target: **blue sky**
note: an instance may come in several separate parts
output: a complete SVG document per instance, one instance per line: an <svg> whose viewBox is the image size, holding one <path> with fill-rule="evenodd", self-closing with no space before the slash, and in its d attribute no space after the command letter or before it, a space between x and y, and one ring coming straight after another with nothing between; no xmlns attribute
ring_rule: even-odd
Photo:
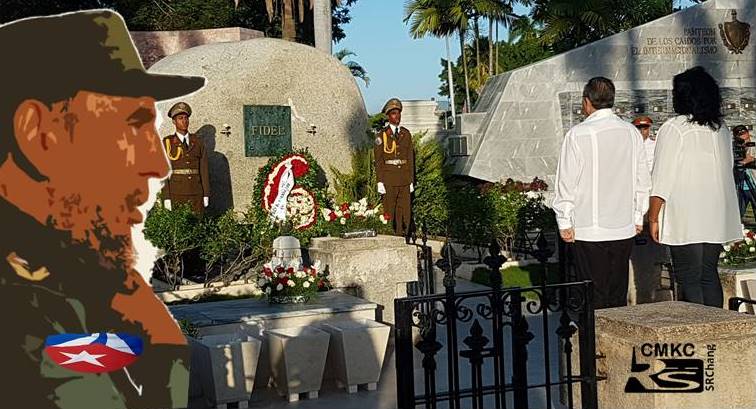
<svg viewBox="0 0 756 409"><path fill-rule="evenodd" d="M351 9L352 22L345 27L346 38L334 46L334 52L345 47L358 54L349 58L358 62L366 69L371 80L369 88L358 80L369 113L379 112L385 101L394 96L403 99L446 99L437 95L440 84L438 77L441 71L440 60L446 56L445 41L433 38L414 40L409 34L407 25L402 22L405 0L359 0ZM455 36L450 40L453 62L459 54L459 40ZM499 28L500 39L505 38L505 29ZM686 6L691 3L687 0L679 0ZM524 9L515 10L522 13Z"/></svg>

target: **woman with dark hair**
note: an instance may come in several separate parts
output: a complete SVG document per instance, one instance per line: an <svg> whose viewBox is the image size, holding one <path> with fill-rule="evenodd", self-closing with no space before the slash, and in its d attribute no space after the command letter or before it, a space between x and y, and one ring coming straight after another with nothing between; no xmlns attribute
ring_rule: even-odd
<svg viewBox="0 0 756 409"><path fill-rule="evenodd" d="M722 118L720 90L715 80L702 67L695 67L675 76L673 80L673 104L677 116L666 121L658 132L652 179L650 206L648 214L650 233L655 241L669 245L676 279L680 290L679 300L719 307L723 307L723 295L717 267L722 244L743 237L733 173L732 138Z"/></svg>

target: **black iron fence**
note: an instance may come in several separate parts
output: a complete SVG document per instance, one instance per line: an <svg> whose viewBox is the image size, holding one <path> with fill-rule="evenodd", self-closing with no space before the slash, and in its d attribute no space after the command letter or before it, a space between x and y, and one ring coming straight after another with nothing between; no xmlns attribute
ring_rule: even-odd
<svg viewBox="0 0 756 409"><path fill-rule="evenodd" d="M429 293L395 300L396 360L398 405L400 409L423 408L480 409L485 407L526 409L532 407L552 408L558 398L569 408L577 407L574 390L580 390L580 408L591 409L597 408L594 321L591 281L547 284L548 259L552 252L541 244L533 254L543 265L541 286L525 288L503 288L500 269L505 260L495 242L485 262L490 268L492 288L480 291L456 292L455 268L458 264L450 249L440 264L444 271L444 294ZM579 362L574 362L573 351L578 346ZM562 277L570 275L563 271Z"/></svg>

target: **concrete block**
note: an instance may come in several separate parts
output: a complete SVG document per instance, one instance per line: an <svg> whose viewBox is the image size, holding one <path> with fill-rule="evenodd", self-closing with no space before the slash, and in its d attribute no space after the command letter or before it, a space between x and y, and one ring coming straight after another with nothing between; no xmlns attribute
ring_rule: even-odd
<svg viewBox="0 0 756 409"><path fill-rule="evenodd" d="M748 280L756 280L756 267L751 266L749 267L720 267L719 270L720 281L722 285L723 293L724 297L723 308L727 308L729 299L735 297L756 298L756 294L750 293L747 287ZM740 311L744 311L753 312L753 308L748 305L742 305Z"/></svg>
<svg viewBox="0 0 756 409"><path fill-rule="evenodd" d="M214 406L234 402L247 403L253 390L260 353L262 345L262 340L242 331L237 333L205 336L198 340L190 338L190 343L192 350L192 366L190 374L193 379L190 383L195 386L190 389L200 390L206 402Z"/></svg>
<svg viewBox="0 0 756 409"><path fill-rule="evenodd" d="M679 409L720 408L756 408L756 333L756 317L723 309L681 302L661 302L627 307L596 310L596 329L597 353L602 356L597 365L598 372L606 375L606 380L598 382L599 407L619 409L629 408L640 409L672 408Z"/></svg>
<svg viewBox="0 0 756 409"><path fill-rule="evenodd" d="M330 335L323 331L312 326L276 329L266 331L270 354L270 363L275 387L280 395L288 397L290 402L298 400L298 395L302 393L308 393L311 399L317 398L317 393L321 387L328 348Z"/></svg>
<svg viewBox="0 0 756 409"><path fill-rule="evenodd" d="M339 238L314 238L309 253L312 260L320 260L323 267L329 266L331 285L337 289L343 289L353 295L381 305L384 309L382 321L392 323L394 318L393 309L394 299L403 295L402 289L406 289L406 282L417 281L417 247L405 244L404 238L383 235L372 238L343 239Z"/></svg>
<svg viewBox="0 0 756 409"><path fill-rule="evenodd" d="M390 327L372 320L364 320L322 324L321 328L332 336L329 348L329 369L333 369L337 381L351 393L356 393L358 385L369 384L378 384L383 364L390 331Z"/></svg>

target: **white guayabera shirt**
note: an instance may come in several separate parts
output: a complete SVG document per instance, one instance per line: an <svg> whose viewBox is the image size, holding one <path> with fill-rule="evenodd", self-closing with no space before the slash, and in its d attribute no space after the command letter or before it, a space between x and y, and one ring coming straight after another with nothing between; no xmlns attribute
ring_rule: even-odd
<svg viewBox="0 0 756 409"><path fill-rule="evenodd" d="M607 241L627 239L636 235L636 225L642 225L644 215L648 208L650 178L642 136L634 126L618 117L609 109L602 109L593 113L583 122L571 128L564 138L556 178L556 191L552 206L556 214L559 229L575 228L575 241Z"/></svg>
<svg viewBox="0 0 756 409"><path fill-rule="evenodd" d="M718 131L689 122L686 116L677 116L666 121L658 131L654 162L652 195L666 200L660 216L660 240L663 244L676 245L699 243L724 243L742 238L742 228L733 173L732 137L724 123Z"/></svg>

